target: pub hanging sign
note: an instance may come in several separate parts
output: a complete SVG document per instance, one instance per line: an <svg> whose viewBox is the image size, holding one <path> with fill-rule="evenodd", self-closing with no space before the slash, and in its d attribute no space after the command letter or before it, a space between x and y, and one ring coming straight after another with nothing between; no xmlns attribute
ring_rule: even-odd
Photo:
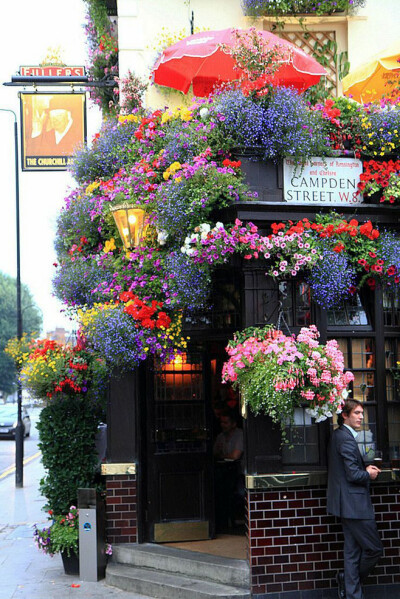
<svg viewBox="0 0 400 599"><path fill-rule="evenodd" d="M284 201L297 204L306 204L315 203L324 204L359 205L363 203L363 199L357 187L361 175L363 171L362 162L358 159L338 157L313 157L307 160L303 168L295 163L294 159L288 157L283 160L284 188Z"/></svg>
<svg viewBox="0 0 400 599"><path fill-rule="evenodd" d="M83 145L86 139L86 93L51 93L20 93L21 109L21 125L22 147L21 158L23 171L60 171L67 170L72 164L74 151Z"/></svg>

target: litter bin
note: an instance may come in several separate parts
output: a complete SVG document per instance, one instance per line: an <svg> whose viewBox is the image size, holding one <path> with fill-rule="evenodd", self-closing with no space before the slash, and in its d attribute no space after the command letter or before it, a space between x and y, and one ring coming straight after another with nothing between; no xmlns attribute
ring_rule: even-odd
<svg viewBox="0 0 400 599"><path fill-rule="evenodd" d="M84 581L95 582L105 577L106 558L105 549L105 506L103 501L96 490L91 488L82 488L78 490L79 535L79 565L80 579Z"/></svg>

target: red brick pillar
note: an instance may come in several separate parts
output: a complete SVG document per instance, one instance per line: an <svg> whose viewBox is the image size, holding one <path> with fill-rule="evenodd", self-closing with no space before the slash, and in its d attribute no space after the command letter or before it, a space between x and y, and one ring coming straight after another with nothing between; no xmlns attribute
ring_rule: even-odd
<svg viewBox="0 0 400 599"><path fill-rule="evenodd" d="M137 543L137 481L136 474L132 475L125 475L119 474L106 477L106 502L107 524L107 538L109 543Z"/></svg>

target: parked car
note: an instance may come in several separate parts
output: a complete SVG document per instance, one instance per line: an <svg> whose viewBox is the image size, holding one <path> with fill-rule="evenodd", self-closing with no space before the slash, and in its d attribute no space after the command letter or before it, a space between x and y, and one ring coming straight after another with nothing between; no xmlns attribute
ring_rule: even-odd
<svg viewBox="0 0 400 599"><path fill-rule="evenodd" d="M0 438L5 437L15 437L15 430L17 425L17 421L18 415L17 405L7 404L0 406ZM22 406L22 418L24 429L24 436L29 437L30 435L31 423L30 418L28 412L26 408Z"/></svg>

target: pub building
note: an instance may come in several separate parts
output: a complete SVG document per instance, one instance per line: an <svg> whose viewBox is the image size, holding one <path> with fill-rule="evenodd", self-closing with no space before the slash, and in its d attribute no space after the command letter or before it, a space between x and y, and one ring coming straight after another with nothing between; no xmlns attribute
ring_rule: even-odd
<svg viewBox="0 0 400 599"><path fill-rule="evenodd" d="M317 325L323 342L336 338L345 358L345 367L353 372L352 397L364 403L364 430L359 436L359 445L383 450L383 471L370 487L385 554L368 583L370 596L399 597L400 505L400 476L395 463L400 444L400 393L392 371L399 358L400 308L398 293L388 290L365 288L335 309L325 310L313 303L307 282L294 278L278 282L265 275L265 261L246 261L236 256L214 273L211 309L186 321L185 332L191 337L188 351L168 365L146 362L141 368L111 383L108 419L108 454L102 470L106 480L108 541L113 544L114 556L107 568L107 583L155 596L204 597L253 597L273 599L337 597L336 572L343 567L343 538L339 521L326 513L327 443L337 416L317 424L302 408L296 408L294 422L286 427L291 444L281 444L281 431L268 416L240 410L240 398L221 382L221 368L227 357L225 347L235 331L270 323L297 335L302 326ZM247 181L258 194L258 201L238 204L217 215L220 221L231 224L235 219L256 224L263 234L271 232L270 223L307 218L312 220L316 214L336 210L347 219L356 218L360 223L370 220L382 229L399 229L399 212L396 206L364 203L351 186L331 173L329 165L314 165L315 171L296 180L283 164L277 165L241 158ZM244 436L243 458L244 487L241 493L232 481L241 474L237 464L213 459L213 446L217 433L214 414L224 401L236 409ZM223 492L223 521L219 521L221 470L226 482ZM332 203L330 193L336 186L342 194L340 203ZM208 589L202 595L193 591L201 579ZM179 587L179 594L163 594L168 585ZM153 587L141 586L151 570Z"/></svg>

